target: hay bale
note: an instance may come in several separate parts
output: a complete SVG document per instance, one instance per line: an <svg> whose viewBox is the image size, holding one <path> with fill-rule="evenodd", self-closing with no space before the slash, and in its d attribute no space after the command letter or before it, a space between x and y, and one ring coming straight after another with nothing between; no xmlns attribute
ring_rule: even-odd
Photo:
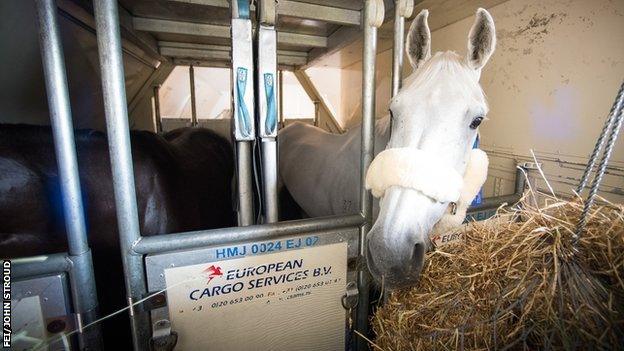
<svg viewBox="0 0 624 351"><path fill-rule="evenodd" d="M525 202L520 209L502 211L487 221L471 223L464 228L465 242L440 248L428 254L425 267L417 287L393 293L386 304L378 309L372 321L376 337L374 344L377 349L394 350L575 349L613 349L624 348L624 206L606 203L595 207L591 212L586 231L578 245L578 253L574 250L571 239L582 208L582 202L557 201L543 208L532 208Z"/></svg>

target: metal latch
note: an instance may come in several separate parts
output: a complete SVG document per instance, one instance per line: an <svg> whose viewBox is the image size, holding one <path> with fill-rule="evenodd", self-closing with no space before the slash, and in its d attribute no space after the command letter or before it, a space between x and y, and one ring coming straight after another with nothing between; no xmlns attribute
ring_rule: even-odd
<svg viewBox="0 0 624 351"><path fill-rule="evenodd" d="M155 322L153 326L153 336L151 340L151 351L172 351L177 344L178 336L176 332L171 330L171 322L166 319L162 319Z"/></svg>
<svg viewBox="0 0 624 351"><path fill-rule="evenodd" d="M356 282L350 281L346 287L346 291L341 300L342 305L345 309L350 310L356 308L358 304L358 290Z"/></svg>

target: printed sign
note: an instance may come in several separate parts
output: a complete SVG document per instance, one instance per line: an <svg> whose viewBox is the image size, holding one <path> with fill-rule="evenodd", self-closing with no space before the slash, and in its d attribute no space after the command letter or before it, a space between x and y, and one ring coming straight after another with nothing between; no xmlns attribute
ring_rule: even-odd
<svg viewBox="0 0 624 351"><path fill-rule="evenodd" d="M450 232L445 234L437 234L431 237L430 239L434 246L435 247L439 247L447 245L456 243L460 243L464 241L464 234L461 232Z"/></svg>
<svg viewBox="0 0 624 351"><path fill-rule="evenodd" d="M302 249L167 269L165 273L169 311L173 330L178 333L178 343L175 350L195 350L199 348L218 350L337 350L345 348L345 324L346 312L342 306L341 299L345 292L347 267L347 242Z"/></svg>

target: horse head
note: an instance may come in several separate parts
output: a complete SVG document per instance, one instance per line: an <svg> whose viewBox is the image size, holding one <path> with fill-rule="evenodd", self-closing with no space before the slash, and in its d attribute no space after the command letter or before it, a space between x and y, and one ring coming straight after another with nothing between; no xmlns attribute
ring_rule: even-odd
<svg viewBox="0 0 624 351"><path fill-rule="evenodd" d="M494 51L496 40L494 23L490 14L484 9L478 9L468 40L468 53L464 59L453 52L441 52L431 55L431 34L427 23L428 11L424 10L412 21L406 41L406 52L414 71L405 81L402 88L390 102L391 136L386 149L376 156L367 173L367 186L380 201L379 214L367 236L368 241L367 256L368 267L374 278L390 289L415 284L424 264L424 258L429 242L429 233L444 214L449 204L458 201L463 187L463 178L479 126L488 112L485 96L479 84L481 70Z"/></svg>

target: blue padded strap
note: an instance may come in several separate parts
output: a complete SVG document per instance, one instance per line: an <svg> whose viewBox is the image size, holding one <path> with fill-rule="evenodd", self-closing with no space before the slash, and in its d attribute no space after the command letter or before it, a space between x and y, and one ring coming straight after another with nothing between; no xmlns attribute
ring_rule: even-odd
<svg viewBox="0 0 624 351"><path fill-rule="evenodd" d="M238 18L245 19L249 19L250 17L249 0L237 0L238 8Z"/></svg>
<svg viewBox="0 0 624 351"><path fill-rule="evenodd" d="M274 133L277 123L276 98L274 92L274 77L272 73L264 73L264 84L267 108L265 123L265 133L270 134Z"/></svg>
<svg viewBox="0 0 624 351"><path fill-rule="evenodd" d="M239 126L240 132L243 137L249 137L251 134L251 126L249 114L244 98L247 84L247 76L248 70L240 66L237 70L236 88L237 90L238 116Z"/></svg>

